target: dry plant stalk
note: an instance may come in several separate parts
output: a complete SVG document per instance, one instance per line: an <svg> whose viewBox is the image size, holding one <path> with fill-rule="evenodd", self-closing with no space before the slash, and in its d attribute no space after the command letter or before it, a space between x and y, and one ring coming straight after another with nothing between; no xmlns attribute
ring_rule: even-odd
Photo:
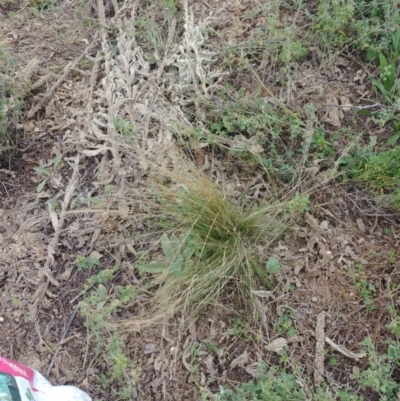
<svg viewBox="0 0 400 401"><path fill-rule="evenodd" d="M366 357L368 355L365 353L359 353L357 354L352 352L348 350L343 346L338 345L333 342L329 337L325 337L325 341L330 345L332 346L332 348L349 358L354 359L357 361L362 358Z"/></svg>
<svg viewBox="0 0 400 401"><path fill-rule="evenodd" d="M22 72L18 78L24 82L25 82L29 81L32 76L37 70L39 66L39 60L35 58L31 60L26 67Z"/></svg>
<svg viewBox="0 0 400 401"><path fill-rule="evenodd" d="M48 246L46 260L44 266L40 269L39 276L40 278L38 287L33 298L33 303L30 307L30 312L33 318L36 316L38 303L42 300L48 288L49 282L58 287L60 284L53 276L51 269L55 261L54 257L59 241L61 231L64 227L64 224L70 202L77 186L79 178L79 170L81 155L76 155L74 162L73 171L61 207L61 212L59 218L57 216L55 212L51 210L51 205L49 205L49 212L54 231L54 235L52 240Z"/></svg>
<svg viewBox="0 0 400 401"><path fill-rule="evenodd" d="M317 320L315 333L316 335L316 351L314 371L314 383L316 388L320 387L323 380L324 368L324 354L325 332L324 333L325 325L325 312L323 311L317 315Z"/></svg>
<svg viewBox="0 0 400 401"><path fill-rule="evenodd" d="M56 74L50 72L40 78L31 86L31 90L34 90L38 88L52 78L53 80L58 77Z"/></svg>
<svg viewBox="0 0 400 401"><path fill-rule="evenodd" d="M103 29L106 27L105 10L103 0L97 0L97 8L99 20L99 22Z"/></svg>

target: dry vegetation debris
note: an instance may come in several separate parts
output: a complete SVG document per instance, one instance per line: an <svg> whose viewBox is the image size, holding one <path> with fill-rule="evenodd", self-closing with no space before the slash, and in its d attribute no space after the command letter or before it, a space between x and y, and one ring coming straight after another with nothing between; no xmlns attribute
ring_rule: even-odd
<svg viewBox="0 0 400 401"><path fill-rule="evenodd" d="M228 82L296 111L312 99L322 120L338 128L354 106L360 104L369 93L364 72L343 55L323 70L317 61L304 62L288 73L290 84L280 89L270 89L275 78L268 80L265 65L257 66L257 75L221 68L221 47L233 47L250 38L262 20L251 21L244 15L261 5L258 1L182 1L181 19L167 19L164 53L155 51L152 60L135 35L135 24L144 12L135 1L88 1L91 22L89 30L78 23L79 15L86 15L77 1L60 2L61 6L37 18L29 14L28 4L21 3L12 21L7 4L1 8L2 44L17 52L19 63L13 76L26 100L25 140L35 151L25 159L17 175L27 175L21 187L3 194L0 209L0 282L1 294L0 353L20 360L42 371L46 371L75 306L94 286L84 287L92 271L76 269L76 256L96 257L107 270L118 264L119 271L110 284L106 296L116 294L122 285L146 289L112 315L112 323L124 341L123 349L138 370L132 397L143 400L171 400L200 399L200 395L257 376L258 361L273 363L282 347L289 346L291 362L300 361L307 373L313 372L316 387L325 379L345 386L359 351L358 343L371 332L378 348L384 346L380 334L387 321L383 300L390 290L392 274L383 262L391 245L375 231L377 225L358 216L334 192L320 195L321 199L270 252L281 264L274 293L261 289L257 293L257 310L262 316L262 325L256 329L238 323L235 333L231 323L238 317L224 312L224 307L186 326L181 325L186 316L176 316L163 324L140 329L134 321L146 320L151 297L146 277L139 275L135 265L146 250L162 236L147 224L153 212L151 187L167 171L177 174L185 172L176 143L182 139L181 133L199 129L222 148L236 151L245 147L254 156L264 151L255 138L238 134L229 138L211 134L206 124L207 114L206 102L219 102L217 92ZM101 394L96 384L108 365L91 351L94 339L88 337L83 317L77 317L54 363L50 378L59 384L73 382L100 397L110 399L112 392ZM263 198L270 189L260 172L237 168L237 162L202 150L206 145L199 145L188 152L225 192L237 199L244 193L249 204ZM349 279L348 272L356 263L368 267L381 292L374 311L366 317L365 306L355 299L357 288ZM345 355L338 369L329 372L324 364L325 341ZM274 312L288 325L277 328L269 318ZM249 341L249 333L259 337L259 343ZM42 169L33 174L26 173L38 165ZM297 335L289 335L288 327L296 328ZM159 251L157 245L150 249L155 256ZM211 28L219 34L212 36L208 32ZM195 116L189 121L188 110Z"/></svg>

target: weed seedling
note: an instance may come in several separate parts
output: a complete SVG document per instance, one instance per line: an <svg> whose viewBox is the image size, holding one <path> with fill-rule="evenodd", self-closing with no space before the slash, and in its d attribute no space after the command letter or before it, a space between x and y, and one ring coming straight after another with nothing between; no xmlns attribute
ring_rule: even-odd
<svg viewBox="0 0 400 401"><path fill-rule="evenodd" d="M283 315L278 317L273 324L274 328L275 328L278 334L283 334L288 336L292 336L296 334L296 331L293 325L291 317L293 313L294 312L290 310L286 312Z"/></svg>
<svg viewBox="0 0 400 401"><path fill-rule="evenodd" d="M75 262L77 267L78 267L78 271L85 270L89 270L100 265L100 260L94 257L89 256L85 257L79 254L76 258Z"/></svg>
<svg viewBox="0 0 400 401"><path fill-rule="evenodd" d="M234 319L233 324L233 326L231 330L231 334L236 337L241 338L248 340L249 338L249 323L245 322L240 319Z"/></svg>
<svg viewBox="0 0 400 401"><path fill-rule="evenodd" d="M373 296L376 295L376 291L375 286L367 281L367 276L362 265L358 263L355 266L355 268L349 269L349 274L351 278L351 284L355 285L358 290L359 294L362 299L365 306L367 312L372 312L377 308L373 304Z"/></svg>

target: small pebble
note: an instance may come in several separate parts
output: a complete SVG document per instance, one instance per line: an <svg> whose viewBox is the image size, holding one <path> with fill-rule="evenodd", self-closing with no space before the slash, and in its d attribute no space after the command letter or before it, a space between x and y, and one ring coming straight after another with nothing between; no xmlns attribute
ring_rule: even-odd
<svg viewBox="0 0 400 401"><path fill-rule="evenodd" d="M318 298L316 297L312 297L311 300L312 302L316 303L318 300Z"/></svg>
<svg viewBox="0 0 400 401"><path fill-rule="evenodd" d="M4 322L4 317L0 316L0 323L3 322Z"/></svg>

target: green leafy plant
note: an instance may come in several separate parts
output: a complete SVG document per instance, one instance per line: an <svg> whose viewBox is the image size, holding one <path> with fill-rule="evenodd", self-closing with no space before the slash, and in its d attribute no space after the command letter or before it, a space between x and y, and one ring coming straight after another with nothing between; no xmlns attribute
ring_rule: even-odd
<svg viewBox="0 0 400 401"><path fill-rule="evenodd" d="M276 330L278 334L284 334L288 336L292 336L296 334L296 331L294 327L293 328L293 323L291 317L293 312L290 310L282 314L282 316L277 317L273 324L273 325Z"/></svg>
<svg viewBox="0 0 400 401"><path fill-rule="evenodd" d="M400 317L397 311L393 306L389 305L388 306L388 310L390 314L391 319L389 323L385 326L391 331L391 333L395 335L397 339L400 339Z"/></svg>
<svg viewBox="0 0 400 401"><path fill-rule="evenodd" d="M316 157L320 158L329 157L334 153L335 149L333 144L331 140L326 139L326 134L323 129L317 127L314 131L314 134L312 139L310 148L311 152L316 153Z"/></svg>
<svg viewBox="0 0 400 401"><path fill-rule="evenodd" d="M394 129L395 127L395 132L393 136L388 140L387 144L389 145L393 145L397 143L397 142L400 138L400 121L398 121L394 120L393 123Z"/></svg>
<svg viewBox="0 0 400 401"><path fill-rule="evenodd" d="M381 401L397 401L400 388L400 384L393 377L393 369L400 366L400 346L398 342L390 342L389 344L387 353L380 355L377 353L370 338L366 338L362 343L369 357L369 368L359 373L358 382L362 388L370 388L378 393Z"/></svg>
<svg viewBox="0 0 400 401"><path fill-rule="evenodd" d="M354 156L347 161L348 168L347 179L362 186L367 189L372 196L380 203L385 206L386 205L397 208L400 208L400 147L397 146L389 150L375 153L369 150Z"/></svg>
<svg viewBox="0 0 400 401"><path fill-rule="evenodd" d="M249 323L242 320L242 319L238 318L234 319L231 331L231 333L233 336L247 340L249 339Z"/></svg>
<svg viewBox="0 0 400 401"><path fill-rule="evenodd" d="M146 264L139 265L139 271L142 273L162 273L167 270L176 276L180 274L184 265L188 265L190 263L190 259L197 249L198 247L193 236L189 235L182 241L173 233L169 238L167 234L163 234L161 241L162 248L167 262L153 262Z"/></svg>
<svg viewBox="0 0 400 401"><path fill-rule="evenodd" d="M388 0L383 2L378 0L320 0L318 5L317 12L312 16L315 30L318 34L317 41L328 48L346 44L355 49L364 54L368 61L372 61L379 58L380 53L385 54L389 48L395 51L399 50L399 37L397 31L400 19L400 10L398 9L396 0Z"/></svg>
<svg viewBox="0 0 400 401"><path fill-rule="evenodd" d="M76 258L75 262L77 267L78 267L78 271L91 269L100 265L100 260L97 258L90 256L85 257L79 254Z"/></svg>
<svg viewBox="0 0 400 401"><path fill-rule="evenodd" d="M113 399L128 400L132 399L132 395L135 391L135 387L140 377L141 368L135 365L124 351L125 343L110 322L110 317L138 295L139 291L131 286L119 286L116 290L109 292L105 285L107 281L112 279L117 268L116 266L108 276L108 280L103 277L102 284L98 284L96 288L86 295L84 299L80 304L80 309L82 316L86 318L86 325L90 336L94 358L92 362L94 365L101 364L107 367L105 373L100 374L99 381L95 384L102 390L111 390ZM96 279L95 281L89 281L89 283L95 283L100 281Z"/></svg>
<svg viewBox="0 0 400 401"><path fill-rule="evenodd" d="M34 168L34 170L39 176L44 177L40 183L38 184L37 189L36 187L37 192L41 192L44 188L47 183L48 180L52 177L53 173L53 172L42 166L39 166ZM62 159L62 155L58 154L47 166L51 166L52 164L53 170L54 171L56 171L57 167L59 166Z"/></svg>
<svg viewBox="0 0 400 401"><path fill-rule="evenodd" d="M270 257L267 261L266 263L267 271L268 269L269 273L274 274L278 273L280 269L280 265L279 260L274 257Z"/></svg>
<svg viewBox="0 0 400 401"><path fill-rule="evenodd" d="M366 274L362 265L358 263L354 268L349 269L349 274L351 278L351 283L355 285L358 290L359 294L363 301L367 312L372 312L377 308L373 303L373 296L376 295L376 290L374 285L368 282L368 278Z"/></svg>
<svg viewBox="0 0 400 401"><path fill-rule="evenodd" d="M222 388L219 397L219 401L245 401L249 400L256 401L284 401L288 400L295 401L303 401L305 396L297 382L295 375L287 373L283 370L281 371L276 367L266 368L262 363L259 367L261 373L259 378L255 381L251 380L238 386L235 391L234 390Z"/></svg>
<svg viewBox="0 0 400 401"><path fill-rule="evenodd" d="M300 195L297 191L296 193L292 200L287 203L286 210L291 214L304 213L311 210L309 206L310 204L309 195Z"/></svg>
<svg viewBox="0 0 400 401"><path fill-rule="evenodd" d="M135 134L132 126L130 122L120 117L114 117L113 122L114 126L117 131L127 138L131 139L135 137Z"/></svg>
<svg viewBox="0 0 400 401"><path fill-rule="evenodd" d="M198 358L201 350L199 344L195 343L192 343L190 347L190 363L191 369L190 373L193 375L194 375L198 373Z"/></svg>
<svg viewBox="0 0 400 401"><path fill-rule="evenodd" d="M380 68L380 75L379 79L372 79L372 82L384 97L387 103L391 105L395 103L400 87L400 81L397 77L395 61L398 54L392 54L392 57L388 60L382 53L379 54Z"/></svg>
<svg viewBox="0 0 400 401"><path fill-rule="evenodd" d="M315 17L315 28L319 34L321 33L324 42L334 46L337 45L342 44L347 38L346 32L349 28L354 19L357 3L353 0L345 1L347 0L327 0L325 1L321 0L318 4L318 9Z"/></svg>
<svg viewBox="0 0 400 401"><path fill-rule="evenodd" d="M206 345L207 349L216 355L219 356L221 355L221 352L218 348L217 344L216 344L212 342L208 341L205 345Z"/></svg>
<svg viewBox="0 0 400 401"><path fill-rule="evenodd" d="M333 367L337 366L338 362L336 358L332 357L330 358L329 359L329 364Z"/></svg>

